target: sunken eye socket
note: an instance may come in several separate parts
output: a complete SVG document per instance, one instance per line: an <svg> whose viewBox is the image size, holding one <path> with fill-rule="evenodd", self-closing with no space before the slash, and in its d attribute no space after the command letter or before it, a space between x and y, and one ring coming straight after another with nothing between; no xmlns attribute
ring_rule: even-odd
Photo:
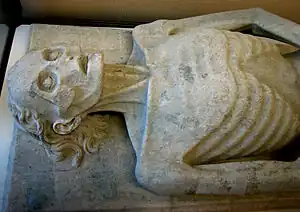
<svg viewBox="0 0 300 212"><path fill-rule="evenodd" d="M39 74L37 82L37 85L39 89L45 92L52 92L55 88L57 84L57 78L55 74L55 73L52 72L46 69L46 70L41 71Z"/></svg>
<svg viewBox="0 0 300 212"><path fill-rule="evenodd" d="M43 58L47 61L54 61L61 57L64 52L65 51L61 48L55 48L51 49L45 49L42 54Z"/></svg>

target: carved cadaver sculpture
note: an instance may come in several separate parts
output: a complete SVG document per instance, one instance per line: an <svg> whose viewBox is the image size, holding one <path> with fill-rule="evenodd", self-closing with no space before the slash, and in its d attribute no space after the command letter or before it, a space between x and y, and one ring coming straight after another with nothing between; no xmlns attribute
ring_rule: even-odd
<svg viewBox="0 0 300 212"><path fill-rule="evenodd" d="M285 146L300 132L299 124L300 104L300 87L296 70L282 55L296 51L295 47L273 40L224 30L196 28L185 32L170 31L168 39L164 43L145 48L135 45L144 56L145 65L129 65L103 64L103 54L83 55L71 55L65 47L56 47L30 52L17 62L8 73L9 105L18 125L44 142L50 155L55 155L57 160L63 160L67 150L74 150L74 165L79 165L84 153L91 153L97 151L97 142L105 133L106 123L103 115L103 125L93 125L89 120L89 114L97 112L114 111L123 113L129 135L136 154L137 161L135 173L138 182L146 188L158 194L169 195L191 193L201 193L202 180L201 165L242 158L264 156Z"/></svg>

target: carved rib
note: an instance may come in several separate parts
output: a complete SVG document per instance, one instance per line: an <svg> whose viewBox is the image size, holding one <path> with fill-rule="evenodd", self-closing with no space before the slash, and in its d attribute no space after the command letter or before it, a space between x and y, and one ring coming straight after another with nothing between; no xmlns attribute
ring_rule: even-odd
<svg viewBox="0 0 300 212"><path fill-rule="evenodd" d="M210 142L210 137L217 133L221 126L230 121L234 110L236 108L238 97L238 90L239 90L237 81L236 76L236 75L233 70L229 67L227 68L228 72L230 73L233 80L233 90L234 96L232 104L224 114L222 121L216 125L213 130L210 131L206 136L202 137L200 141L193 147L188 150L184 155L183 160L186 163L191 165L193 164L197 164L201 163L198 156L199 155L205 154L208 150L213 148L215 144L214 142ZM229 61L229 52L227 51L225 57L226 55L226 60ZM228 41L227 44L228 46ZM195 158L196 155L196 160Z"/></svg>
<svg viewBox="0 0 300 212"><path fill-rule="evenodd" d="M252 97L251 98L252 100L249 111L241 122L240 127L236 128L233 134L226 142L230 143L229 144L226 150L217 158L223 160L232 157L237 154L248 144L244 142L244 140L252 131L256 124L256 120L258 120L263 108L264 100L263 90L260 84L257 79L250 74L246 73L249 83L250 92L252 93ZM250 124L249 123L249 119L250 121L251 119ZM216 160L216 158L214 159L211 160Z"/></svg>
<svg viewBox="0 0 300 212"><path fill-rule="evenodd" d="M221 127L207 140L212 144L209 149L203 147L202 151L208 150L204 153L196 155L202 163L207 161L219 159L220 157L226 159L227 157L231 157L246 150L249 145L247 142L243 142L244 138L252 131L248 129L253 129L255 121L258 119L258 114L263 110L263 101L254 108L256 106L251 105L249 113L249 110L250 103L248 102L242 106L241 99L238 99L232 114L232 118L223 123ZM231 67L237 78L237 84L242 79L247 87L250 86L259 87L259 82L254 77L249 74L245 75L242 69L242 62L245 61L254 55L258 55L262 52L271 51L271 45L266 41L262 41L254 37L249 38L242 34L224 33L229 41L229 54L231 56L227 62L229 67ZM269 118L264 120L267 122L262 122L262 127L258 135L261 135L263 130L268 126L272 116L271 112L274 110L274 98L270 97L273 106L270 109ZM249 128L249 125L244 127L239 127L243 120L248 123L249 119L253 120ZM248 101L251 101L259 93L255 93L247 96ZM247 75L249 75L254 84L248 85L250 80L247 80ZM241 92L242 86L238 86L240 92L238 98L241 98L242 93ZM230 149L236 149L231 154L227 154ZM234 51L230 49L236 42L238 44L234 46ZM269 88L265 88L264 92L268 91L272 92ZM241 48L237 53L236 49L237 47ZM243 148L236 148L239 144ZM256 115L253 118L253 113ZM260 114L262 115L269 115L268 114ZM240 107L243 109L239 111Z"/></svg>
<svg viewBox="0 0 300 212"><path fill-rule="evenodd" d="M268 128L271 122L273 117L274 111L276 108L275 95L269 87L263 84L262 86L264 91L264 98L265 100L263 110L259 119L257 122L256 126L253 130L251 134L246 137L244 141L247 145L235 156L242 156L250 154L260 143L260 140L259 140L264 133Z"/></svg>
<svg viewBox="0 0 300 212"><path fill-rule="evenodd" d="M286 107L286 109L284 113L284 118L281 123L277 123L281 126L274 136L274 140L270 140L270 141L266 143L266 149L271 150L275 150L274 146L279 143L281 143L281 144L277 146L283 146L284 143L284 145L291 140L288 137L289 133L291 130L294 123L293 120L293 114L291 109L288 104L289 103L285 103ZM263 148L258 151L254 154L259 154L264 151L264 148ZM284 141L286 142L283 142Z"/></svg>
<svg viewBox="0 0 300 212"><path fill-rule="evenodd" d="M197 155L198 161L202 163L219 154L220 150L222 152L225 146L226 148L226 143L223 143L228 139L226 139L234 129L236 129L244 115L249 109L250 103L250 96L249 92L248 83L245 73L239 71L240 67L241 59L243 55L242 49L238 52L232 52L230 48L232 46L228 46L228 54L227 65L235 77L238 89L237 90L236 104L233 107L231 115L216 129L214 133L210 134L210 136L206 138L205 146L203 141L200 141L201 144L197 150ZM224 33L225 36L228 42L228 36ZM231 65L231 60L233 62Z"/></svg>
<svg viewBox="0 0 300 212"><path fill-rule="evenodd" d="M250 57L256 57L268 52L278 51L277 47L269 41L254 37L244 36L246 35L223 32L227 39L228 47L228 52L227 65L232 72L236 80L238 91L236 103L232 108L232 112L209 136L203 137L199 143L189 153L193 154L197 159L194 159L193 164L199 164L208 162L253 155L266 151L273 151L287 144L297 132L299 125L297 121L298 117L294 118L289 105L281 97L277 92L265 84L261 84L256 77L249 73L244 72L243 65Z"/></svg>
<svg viewBox="0 0 300 212"><path fill-rule="evenodd" d="M272 126L277 124L274 120L274 116L276 115L277 111L276 98L275 94L272 89L265 85L262 86L265 88L266 95L268 96L270 102L266 102L266 104L270 104L271 105L270 110L262 114L262 116L267 117L261 123L262 128L259 129L257 135L251 143L252 143L251 148L250 146L239 154L237 154L241 156L245 156L249 155L261 147L268 139L271 135L272 134L268 134L268 132ZM267 136L264 135L269 135Z"/></svg>
<svg viewBox="0 0 300 212"><path fill-rule="evenodd" d="M279 128L284 115L284 105L283 101L280 97L277 92L271 91L273 92L272 99L274 99L274 95L275 93L276 103L276 107L274 111L273 112L273 119L269 119L271 122L269 128L267 125L265 131L261 131L256 139L251 142L250 141L248 146L247 141L241 142L247 145L245 148L244 146L244 154L242 149L240 149L233 150L232 156L245 156L253 153L258 150L262 153L272 140ZM253 44L257 45L252 48L252 55L255 56L268 52L277 50L276 46L272 44L267 40L262 40L255 37L250 37L250 41L251 39ZM233 149L237 148L233 147ZM245 41L245 39L242 40Z"/></svg>
<svg viewBox="0 0 300 212"><path fill-rule="evenodd" d="M284 120L287 108L287 104L285 103L277 92L275 92L276 102L277 105L276 108L274 116L274 121L273 119L270 128L267 130L266 131L263 137L261 138L259 143L261 144L255 149L254 149L252 153L255 154L265 151L268 146L272 145L272 144L276 138L277 134L279 131L282 125L282 123Z"/></svg>
<svg viewBox="0 0 300 212"><path fill-rule="evenodd" d="M235 156L237 154L247 151L248 147L254 144L253 140L246 139L253 130L258 129L259 131L254 138L259 137L263 134L263 131L269 126L275 107L274 95L267 94L272 92L269 87L264 87L264 94L260 93L249 94L249 86L253 86L256 90L261 89L257 79L245 73L242 69L243 62L248 60L250 57L258 55L264 52L272 51L272 46L267 41L263 41L256 38L229 32L224 32L228 45L228 53L227 64L228 66L235 76L238 87L238 93L236 103L232 109L231 115L217 128L208 136L202 139L199 144L193 152L198 159L198 164L216 159L216 157L223 158ZM251 103L256 96L254 95L258 95L257 98L261 99L260 104L254 106ZM242 128L239 126L243 120L246 124L251 118L253 122ZM268 104L268 98L272 102L271 106L266 105L262 106L265 98ZM254 81L249 85L248 75ZM268 118L264 117L265 118L258 117L259 114L263 116L268 116ZM259 127L254 127L255 123L257 123ZM236 147L240 145L240 149ZM231 151L229 155L227 151ZM242 99L246 97L247 100Z"/></svg>
<svg viewBox="0 0 300 212"><path fill-rule="evenodd" d="M238 92L239 92L238 100L236 105L232 113L231 119L230 119L220 127L218 131L209 138L210 142L215 144L212 147L202 155L198 155L198 156L202 162L205 162L218 155L226 151L228 144L228 139L230 139L233 131L239 126L241 121L249 109L251 98L251 96L249 92L248 81L245 74L241 72L237 72L235 73L238 79L239 88ZM246 91L248 95L243 95ZM245 98L241 98L241 96L243 97ZM237 76L239 75L240 77Z"/></svg>
<svg viewBox="0 0 300 212"><path fill-rule="evenodd" d="M237 103L234 108L232 113L231 118L221 125L219 129L213 134L212 134L208 140L208 142L212 144L209 149L204 152L204 150L203 153L198 155L199 159L203 162L205 162L218 155L225 151L226 149L228 138L231 138L231 134L239 125L241 120L249 109L250 104L249 101L251 100L250 97L248 87L248 83L246 78L244 74L239 73L240 75L238 82L239 86L239 91L238 91L240 95L238 97ZM247 95L243 95L243 94L242 90L247 90ZM245 97L247 98L241 98L241 96Z"/></svg>
<svg viewBox="0 0 300 212"><path fill-rule="evenodd" d="M264 98L263 99L262 89L257 79L250 74L246 73L247 82L249 83L250 92L252 93L249 97L252 103L249 110L245 115L240 121L239 125L234 129L229 132L223 139L222 145L217 147L214 152L209 154L204 158L201 159L205 161L208 160L214 160L225 159L234 156L240 152L244 144L243 139L250 133L254 126L259 114L262 111ZM254 54L259 54L262 50L269 51L271 46L265 42L264 43L254 37L250 37L240 34L228 33L227 37L230 39L231 43L238 42L235 48L238 46L240 47L239 56L239 62L233 65L237 66L237 71L241 70L241 73L244 74L242 66L242 62L246 61L248 58ZM249 120L253 120L249 123ZM256 46L253 45L256 44ZM240 146L240 148L237 147Z"/></svg>

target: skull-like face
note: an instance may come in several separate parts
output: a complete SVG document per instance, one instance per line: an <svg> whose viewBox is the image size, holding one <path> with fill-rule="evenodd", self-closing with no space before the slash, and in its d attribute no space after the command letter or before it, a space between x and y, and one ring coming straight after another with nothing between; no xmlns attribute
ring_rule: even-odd
<svg viewBox="0 0 300 212"><path fill-rule="evenodd" d="M27 54L20 60L9 70L7 83L9 92L9 99L12 104L16 104L26 108L34 110L43 116L43 118L53 123L62 119L62 123L72 119L83 113L99 101L101 93L101 83L103 68L103 58L102 54L84 55L76 55L72 54L63 47L55 47L38 51L34 51Z"/></svg>

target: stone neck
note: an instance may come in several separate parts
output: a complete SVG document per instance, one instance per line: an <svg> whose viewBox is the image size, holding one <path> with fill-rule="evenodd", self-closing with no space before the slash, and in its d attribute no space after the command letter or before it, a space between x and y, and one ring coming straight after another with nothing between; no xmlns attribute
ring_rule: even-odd
<svg viewBox="0 0 300 212"><path fill-rule="evenodd" d="M142 68L132 66L124 65L108 65L110 64L104 66L104 72L102 80L103 84L101 96L100 101L89 110L88 113L98 112L105 111L127 113L133 113L137 105L145 105L147 97L147 92L149 77L149 73Z"/></svg>

